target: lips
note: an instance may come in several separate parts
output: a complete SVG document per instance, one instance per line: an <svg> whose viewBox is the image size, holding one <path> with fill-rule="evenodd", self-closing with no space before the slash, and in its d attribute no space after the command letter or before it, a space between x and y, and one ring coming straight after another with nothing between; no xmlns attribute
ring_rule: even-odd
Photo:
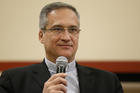
<svg viewBox="0 0 140 93"><path fill-rule="evenodd" d="M58 45L61 46L73 46L71 45Z"/></svg>
<svg viewBox="0 0 140 93"><path fill-rule="evenodd" d="M58 46L65 48L69 48L73 46L70 44L58 44L57 46Z"/></svg>

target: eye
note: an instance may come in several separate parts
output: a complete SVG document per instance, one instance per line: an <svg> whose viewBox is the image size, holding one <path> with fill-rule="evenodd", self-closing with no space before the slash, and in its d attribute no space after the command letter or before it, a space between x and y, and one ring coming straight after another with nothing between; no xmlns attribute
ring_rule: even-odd
<svg viewBox="0 0 140 93"><path fill-rule="evenodd" d="M56 27L51 29L53 31L59 32L64 30L64 29L60 27Z"/></svg>
<svg viewBox="0 0 140 93"><path fill-rule="evenodd" d="M76 32L77 33L78 32L78 28L70 28L68 29L70 33L75 33Z"/></svg>

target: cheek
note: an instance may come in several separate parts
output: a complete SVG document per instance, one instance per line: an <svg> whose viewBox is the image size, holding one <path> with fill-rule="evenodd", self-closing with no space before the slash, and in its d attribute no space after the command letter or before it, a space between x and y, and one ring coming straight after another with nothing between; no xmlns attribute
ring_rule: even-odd
<svg viewBox="0 0 140 93"><path fill-rule="evenodd" d="M55 48L56 44L58 40L59 39L55 36L49 36L47 37L46 38L46 45L51 48Z"/></svg>
<svg viewBox="0 0 140 93"><path fill-rule="evenodd" d="M74 46L77 48L78 47L79 37L77 36L78 37L74 37L73 40Z"/></svg>

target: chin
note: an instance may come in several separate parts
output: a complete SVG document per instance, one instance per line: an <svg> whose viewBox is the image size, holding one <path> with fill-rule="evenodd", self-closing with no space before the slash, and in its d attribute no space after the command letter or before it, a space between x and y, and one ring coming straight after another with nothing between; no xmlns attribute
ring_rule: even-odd
<svg viewBox="0 0 140 93"><path fill-rule="evenodd" d="M60 53L59 56L63 56L69 58L73 55L70 53Z"/></svg>
<svg viewBox="0 0 140 93"><path fill-rule="evenodd" d="M72 56L67 54L66 54L62 54L59 56L63 56L68 58Z"/></svg>

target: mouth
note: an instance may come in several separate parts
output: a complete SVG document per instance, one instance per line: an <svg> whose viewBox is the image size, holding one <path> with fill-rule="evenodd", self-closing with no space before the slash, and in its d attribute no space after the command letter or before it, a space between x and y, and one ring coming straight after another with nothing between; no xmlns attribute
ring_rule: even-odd
<svg viewBox="0 0 140 93"><path fill-rule="evenodd" d="M71 48L73 46L69 44L58 44L59 47L66 48Z"/></svg>

